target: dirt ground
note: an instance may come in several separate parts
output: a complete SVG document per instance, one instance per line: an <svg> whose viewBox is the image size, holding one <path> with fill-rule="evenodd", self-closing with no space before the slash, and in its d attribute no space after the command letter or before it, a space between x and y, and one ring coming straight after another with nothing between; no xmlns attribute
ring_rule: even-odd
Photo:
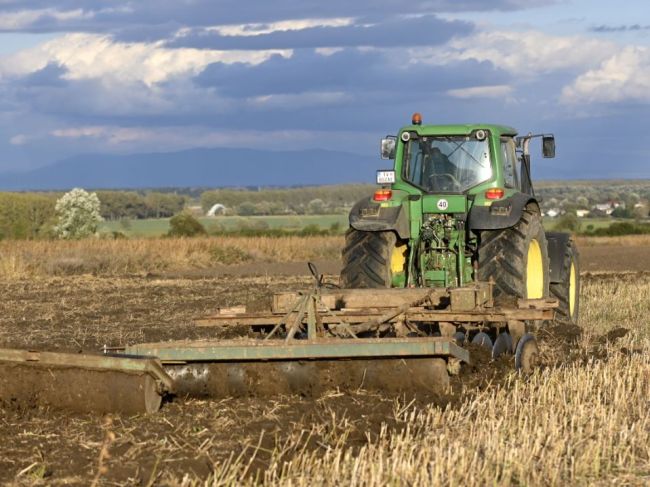
<svg viewBox="0 0 650 487"><path fill-rule="evenodd" d="M580 253L581 271L602 272L650 272L650 246L646 245L623 246L609 245L598 245L596 246L583 246L579 248ZM166 277L203 278L221 276L291 276L307 274L306 264L301 262L291 263L253 263L234 266L220 266L209 269L162 274L158 277ZM320 273L332 275L337 275L340 271L340 260L320 260L315 262Z"/></svg>
<svg viewBox="0 0 650 487"><path fill-rule="evenodd" d="M270 399L248 398L217 400L176 400L165 404L158 414L130 417L115 415L108 417L34 408L0 408L0 483L88 484L99 472L106 485L148 485L186 478L207 478L216 462L251 457L250 474L264 468L268 452L282 448L289 457L298 443L317 450L322 439L336 433L337 423L304 442L297 442L308 424L327 423L334 416L355 427L345 441L349 446L362 445L379 432L383 423L399 429L395 419L395 398L362 391L345 392L333 391L319 398L279 397ZM114 278L80 277L0 281L0 346L71 351L96 350L103 346L184 338L194 339L214 337L214 329L197 327L192 320L213 312L217 307L264 302L276 291L305 289L313 281L302 264L223 268L194 274ZM650 272L650 248L632 247L616 252L590 247L582 249L584 279L610 279L606 276L589 276L596 271ZM444 396L414 398L418 402L453 406L461 395L493 386L509 364L505 359L480 372L490 357L474 349L474 366L454 381L452 392ZM549 366L560 355L567 358L572 341L578 338L581 330L569 327L559 334L548 331L547 342L557 355L546 359ZM318 262L321 271L332 275L338 270L338 262Z"/></svg>
<svg viewBox="0 0 650 487"><path fill-rule="evenodd" d="M582 271L613 272L627 272L650 271L650 246L627 246L600 245L598 246L584 246L579 249L580 253Z"/></svg>

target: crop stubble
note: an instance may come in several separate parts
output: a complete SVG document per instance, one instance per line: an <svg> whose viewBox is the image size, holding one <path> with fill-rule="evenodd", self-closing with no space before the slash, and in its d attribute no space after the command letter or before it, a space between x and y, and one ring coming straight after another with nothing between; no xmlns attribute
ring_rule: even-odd
<svg viewBox="0 0 650 487"><path fill-rule="evenodd" d="M650 392L650 301L650 274L642 272L586 274L583 279L582 327L540 331L543 368L527 380L512 373L506 359L491 365L486 371L470 370L454 382L448 395L406 401L360 391L345 393L333 391L317 400L294 397L229 399L220 401L186 400L165 404L158 415L104 418L40 409L0 409L0 483L87 483L98 475L100 484L158 483L176 485L253 483L304 485L466 484L543 485L621 482L640 485L650 480L650 420L646 411ZM192 320L221 306L264 301L276 290L302 289L311 283L308 276L181 278L72 276L0 280L0 344L7 346L68 350L93 349L110 344L178 338L208 338L216 331L192 326ZM488 363L487 357L476 355L476 369Z"/></svg>

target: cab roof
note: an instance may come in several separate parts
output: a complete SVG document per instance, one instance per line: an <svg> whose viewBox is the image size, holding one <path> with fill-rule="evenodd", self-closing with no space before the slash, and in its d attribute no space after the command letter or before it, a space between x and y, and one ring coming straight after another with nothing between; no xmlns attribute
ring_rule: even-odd
<svg viewBox="0 0 650 487"><path fill-rule="evenodd" d="M402 128L399 132L406 131L414 131L422 135L464 135L469 134L476 130L480 129L487 130L494 134L501 135L513 136L517 135L517 130L509 126L494 124L478 124L461 124L439 125L431 125L427 124L417 125L408 125Z"/></svg>

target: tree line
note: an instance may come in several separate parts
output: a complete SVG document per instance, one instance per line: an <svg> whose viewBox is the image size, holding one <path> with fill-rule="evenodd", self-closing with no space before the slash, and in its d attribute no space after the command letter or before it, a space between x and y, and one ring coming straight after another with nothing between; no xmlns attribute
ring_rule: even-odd
<svg viewBox="0 0 650 487"><path fill-rule="evenodd" d="M0 193L0 238L27 239L47 238L52 236L57 222L55 208L56 202L64 193L8 193ZM157 218L171 217L183 211L187 203L186 196L169 193L150 192L142 193L127 191L98 191L97 195L100 201L101 217L106 220Z"/></svg>
<svg viewBox="0 0 650 487"><path fill-rule="evenodd" d="M346 213L355 202L374 191L375 185L350 184L350 185L280 188L193 190L167 188L155 191L97 191L101 216L104 220L123 220L157 218L169 218L180 213L190 205L199 205L204 213L216 204L224 205L226 214L246 216L257 215L289 215ZM537 195L541 197L543 209L559 208L567 213L575 213L575 209L590 208L599 203L610 201L623 202L612 216L624 218L631 217L647 217L648 205L650 198L650 181L542 181L536 185ZM56 222L55 205L63 193L0 193L0 238L36 239L50 237Z"/></svg>
<svg viewBox="0 0 650 487"><path fill-rule="evenodd" d="M358 200L371 194L375 190L375 185L350 184L348 185L300 187L294 188L267 188L256 190L232 189L221 189L205 191L200 195L200 202L202 210L207 213L215 204L225 205L227 214L234 214L243 216L260 215L327 214L340 213L346 211Z"/></svg>

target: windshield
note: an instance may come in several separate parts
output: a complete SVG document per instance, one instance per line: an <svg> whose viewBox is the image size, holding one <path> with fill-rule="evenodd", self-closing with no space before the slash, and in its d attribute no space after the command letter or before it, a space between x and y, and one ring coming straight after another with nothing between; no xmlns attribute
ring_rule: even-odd
<svg viewBox="0 0 650 487"><path fill-rule="evenodd" d="M406 147L404 159L404 178L415 185L420 187L429 192L462 192L490 178L492 174L490 160L488 139L480 140L470 136L441 136L419 137L412 136Z"/></svg>

